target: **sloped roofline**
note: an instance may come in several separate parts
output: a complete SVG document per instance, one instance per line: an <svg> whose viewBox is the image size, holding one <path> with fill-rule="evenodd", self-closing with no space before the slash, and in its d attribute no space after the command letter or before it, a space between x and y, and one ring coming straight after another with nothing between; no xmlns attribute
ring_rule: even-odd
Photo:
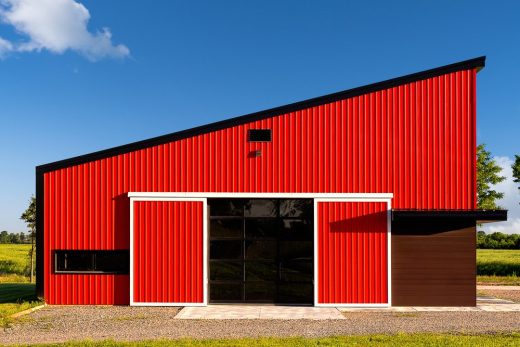
<svg viewBox="0 0 520 347"><path fill-rule="evenodd" d="M405 84L458 71L476 68L479 70L485 66L485 56L479 57L419 72L367 85L293 103L245 115L232 118L152 138L131 143L70 158L37 166L36 170L39 174L63 168L130 152L211 132L292 112L345 99L386 89Z"/></svg>

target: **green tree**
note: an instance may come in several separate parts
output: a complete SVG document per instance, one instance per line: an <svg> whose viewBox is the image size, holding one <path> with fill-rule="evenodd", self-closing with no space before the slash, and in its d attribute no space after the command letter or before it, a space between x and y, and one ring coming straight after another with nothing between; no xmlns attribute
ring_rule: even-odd
<svg viewBox="0 0 520 347"><path fill-rule="evenodd" d="M513 176L513 181L516 183L520 183L520 155L515 155L515 161L512 166ZM518 187L519 191L520 189L520 184Z"/></svg>
<svg viewBox="0 0 520 347"><path fill-rule="evenodd" d="M20 218L26 223L29 230L29 235L31 239L31 248L29 252L30 262L30 282L33 283L34 273L34 265L35 249L36 227L36 201L34 195L30 199L28 208L24 211Z"/></svg>
<svg viewBox="0 0 520 347"><path fill-rule="evenodd" d="M14 233L10 233L9 235L10 241L10 243L14 244L18 244L20 243L20 239L18 234Z"/></svg>
<svg viewBox="0 0 520 347"><path fill-rule="evenodd" d="M503 198L504 194L491 189L491 186L503 181L505 177L499 175L502 169L495 161L492 157L490 152L486 151L485 144L480 144L477 148L477 207L483 209L497 209L500 207L496 204L496 200Z"/></svg>
<svg viewBox="0 0 520 347"><path fill-rule="evenodd" d="M0 232L0 243L4 243L3 244L11 242L10 241L9 234L8 232L4 230L5 231Z"/></svg>
<svg viewBox="0 0 520 347"><path fill-rule="evenodd" d="M477 234L477 248L488 249L520 249L520 234L506 234L498 232L487 234L480 230Z"/></svg>

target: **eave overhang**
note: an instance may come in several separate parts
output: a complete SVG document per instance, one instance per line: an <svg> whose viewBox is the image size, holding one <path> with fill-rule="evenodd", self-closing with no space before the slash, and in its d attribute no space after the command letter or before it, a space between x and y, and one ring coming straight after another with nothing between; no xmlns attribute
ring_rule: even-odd
<svg viewBox="0 0 520 347"><path fill-rule="evenodd" d="M484 210L480 209L466 210L430 210L420 209L422 210L414 209L394 209L392 212L392 221L398 222L405 221L434 220L446 219L459 220L473 220L477 223L483 223L507 221L507 210Z"/></svg>

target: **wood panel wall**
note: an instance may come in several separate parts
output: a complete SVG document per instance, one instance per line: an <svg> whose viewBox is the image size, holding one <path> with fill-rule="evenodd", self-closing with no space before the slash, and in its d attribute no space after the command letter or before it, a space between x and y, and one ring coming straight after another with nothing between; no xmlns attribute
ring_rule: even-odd
<svg viewBox="0 0 520 347"><path fill-rule="evenodd" d="M423 220L419 222L392 222L392 306L476 306L476 229L474 221L456 220Z"/></svg>

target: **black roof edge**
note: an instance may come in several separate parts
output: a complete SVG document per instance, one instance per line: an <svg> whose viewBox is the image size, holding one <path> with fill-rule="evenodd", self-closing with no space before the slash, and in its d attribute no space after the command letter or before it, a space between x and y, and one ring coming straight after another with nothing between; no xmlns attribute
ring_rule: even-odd
<svg viewBox="0 0 520 347"><path fill-rule="evenodd" d="M453 72L475 68L480 71L485 65L486 56L479 57L443 66L407 75L371 84L346 90L277 107L200 126L144 140L131 143L70 158L37 166L35 171L42 173L109 157L142 149L210 132L291 112L373 92Z"/></svg>
<svg viewBox="0 0 520 347"><path fill-rule="evenodd" d="M392 221L408 221L420 219L468 219L480 222L492 222L507 221L507 214L508 210L485 210L481 209L465 210L424 210L394 209L392 212Z"/></svg>

